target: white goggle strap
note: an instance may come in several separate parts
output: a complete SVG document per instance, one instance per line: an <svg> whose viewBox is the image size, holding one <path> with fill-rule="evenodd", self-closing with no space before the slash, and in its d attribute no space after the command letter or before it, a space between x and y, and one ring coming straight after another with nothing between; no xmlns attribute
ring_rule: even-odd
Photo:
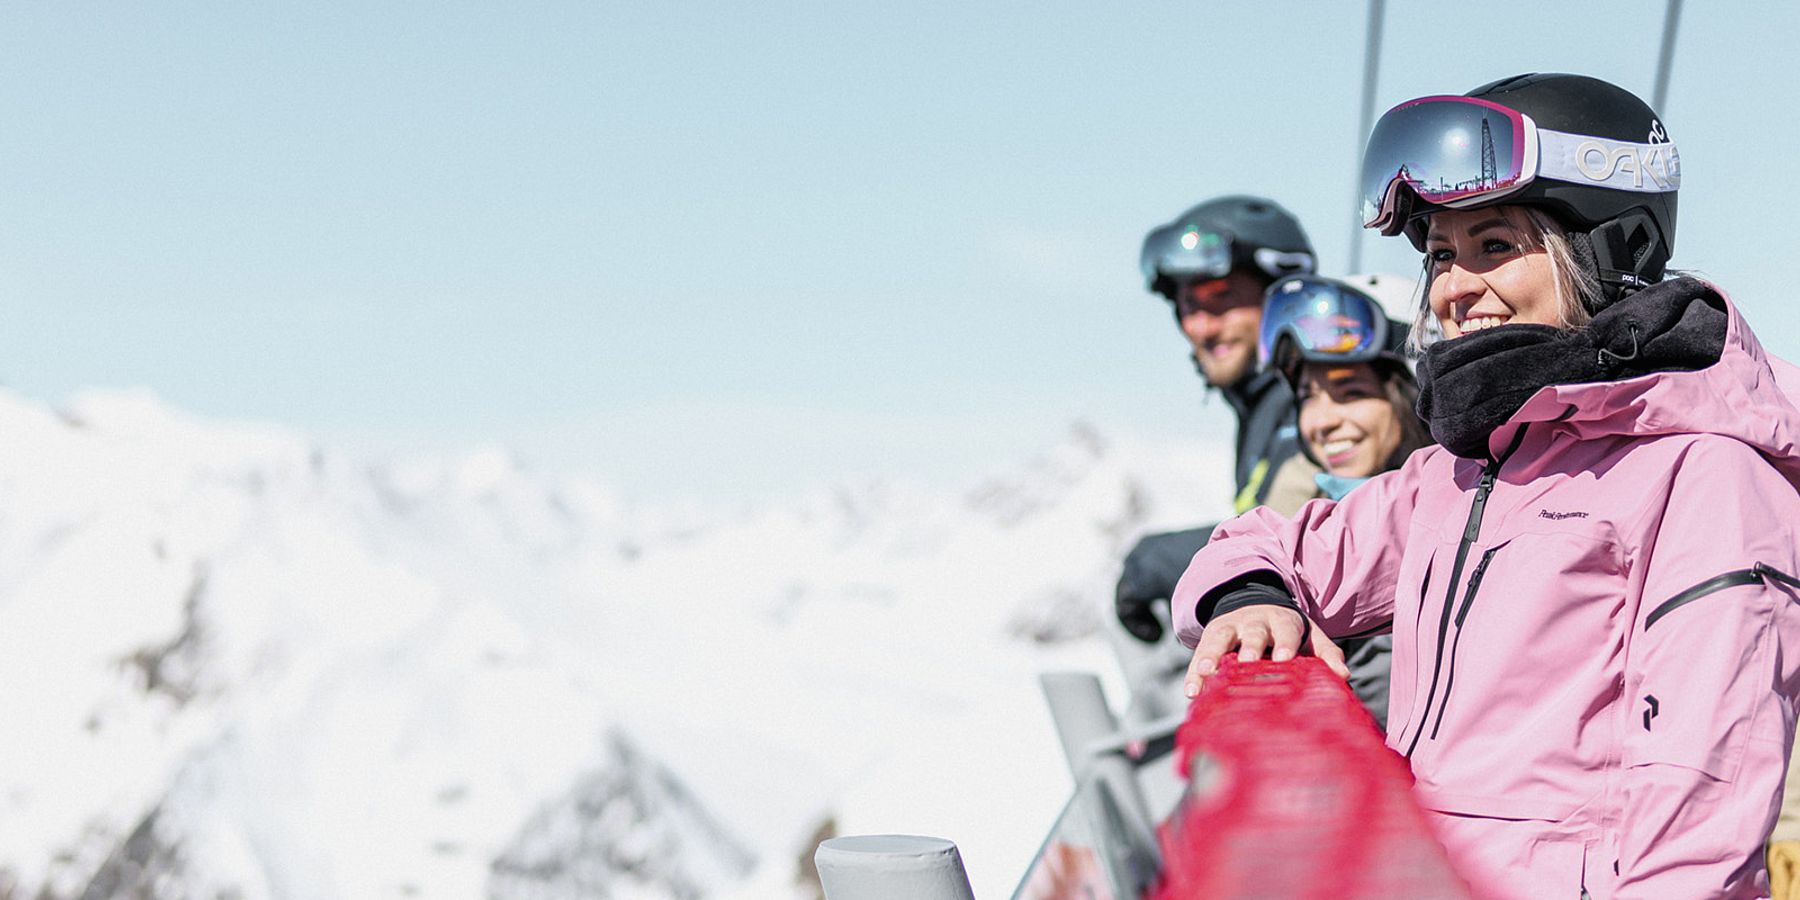
<svg viewBox="0 0 1800 900"><path fill-rule="evenodd" d="M1637 143L1538 129L1539 158L1537 171L1539 176L1565 182L1633 192L1658 193L1678 190L1680 185L1680 165L1678 152L1673 142Z"/></svg>
<svg viewBox="0 0 1800 900"><path fill-rule="evenodd" d="M1277 277L1300 273L1310 273L1314 271L1315 262L1312 254L1304 252L1284 252L1265 247L1255 249L1252 254L1255 264L1264 272L1272 276Z"/></svg>

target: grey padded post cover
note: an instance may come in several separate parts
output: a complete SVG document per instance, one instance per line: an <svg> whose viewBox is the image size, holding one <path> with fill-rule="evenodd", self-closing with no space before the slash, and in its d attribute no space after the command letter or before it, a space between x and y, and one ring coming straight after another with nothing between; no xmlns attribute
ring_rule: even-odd
<svg viewBox="0 0 1800 900"><path fill-rule="evenodd" d="M1071 773L1079 782L1093 758L1093 745L1117 733L1119 725L1107 702L1099 679L1090 672L1041 672L1039 679Z"/></svg>
<svg viewBox="0 0 1800 900"><path fill-rule="evenodd" d="M953 842L941 838L907 835L855 835L825 839L815 851L815 862L827 900L975 900L958 849Z"/></svg>

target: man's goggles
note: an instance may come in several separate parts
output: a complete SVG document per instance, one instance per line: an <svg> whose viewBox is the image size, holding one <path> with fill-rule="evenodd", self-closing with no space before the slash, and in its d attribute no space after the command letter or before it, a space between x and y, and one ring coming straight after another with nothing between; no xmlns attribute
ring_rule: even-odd
<svg viewBox="0 0 1800 900"><path fill-rule="evenodd" d="M1521 190L1539 178L1610 189L1656 194L1679 189L1679 158L1674 145L1651 134L1648 143L1635 143L1540 129L1530 116L1487 100L1454 96L1432 96L1404 102L1385 113L1372 130L1363 159L1360 212L1365 226L1389 235L1399 233L1410 216L1402 185L1422 200L1440 207L1462 208L1486 205Z"/></svg>
<svg viewBox="0 0 1800 900"><path fill-rule="evenodd" d="M1303 275L1281 279L1267 290L1259 336L1259 354L1263 365L1275 365L1291 382L1301 362L1367 362L1389 350L1389 323L1378 302L1353 288L1322 278Z"/></svg>
<svg viewBox="0 0 1800 900"><path fill-rule="evenodd" d="M1251 249L1239 246L1231 233L1178 222L1158 228L1146 238L1140 257L1140 266L1147 288L1155 290L1160 279L1169 279L1178 285L1194 281L1224 278L1240 262L1250 263L1271 277L1310 271L1313 266L1313 255L1303 252L1284 252L1265 247Z"/></svg>

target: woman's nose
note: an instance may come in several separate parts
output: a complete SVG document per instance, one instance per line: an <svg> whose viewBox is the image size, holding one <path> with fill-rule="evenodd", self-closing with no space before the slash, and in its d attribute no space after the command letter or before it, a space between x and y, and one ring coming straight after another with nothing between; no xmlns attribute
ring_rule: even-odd
<svg viewBox="0 0 1800 900"><path fill-rule="evenodd" d="M1485 281L1476 273L1459 264L1453 264L1439 276L1440 294L1452 310L1470 304L1481 296L1485 291Z"/></svg>
<svg viewBox="0 0 1800 900"><path fill-rule="evenodd" d="M1317 444L1324 444L1343 421L1339 405L1328 396L1319 396L1308 399L1304 413L1308 426L1305 430Z"/></svg>

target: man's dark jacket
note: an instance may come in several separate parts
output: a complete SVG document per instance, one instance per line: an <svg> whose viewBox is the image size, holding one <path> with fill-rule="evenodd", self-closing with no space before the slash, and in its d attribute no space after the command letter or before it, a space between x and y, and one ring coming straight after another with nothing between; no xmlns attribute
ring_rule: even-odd
<svg viewBox="0 0 1800 900"><path fill-rule="evenodd" d="M1299 449L1293 394L1282 377L1271 368L1254 374L1220 390L1237 418L1234 511L1241 513L1263 502L1274 480L1274 473ZM1162 637L1162 625L1149 611L1153 602L1166 601L1195 553L1205 544L1217 522L1196 529L1147 535L1128 553L1115 597L1121 623L1138 638L1152 642Z"/></svg>

